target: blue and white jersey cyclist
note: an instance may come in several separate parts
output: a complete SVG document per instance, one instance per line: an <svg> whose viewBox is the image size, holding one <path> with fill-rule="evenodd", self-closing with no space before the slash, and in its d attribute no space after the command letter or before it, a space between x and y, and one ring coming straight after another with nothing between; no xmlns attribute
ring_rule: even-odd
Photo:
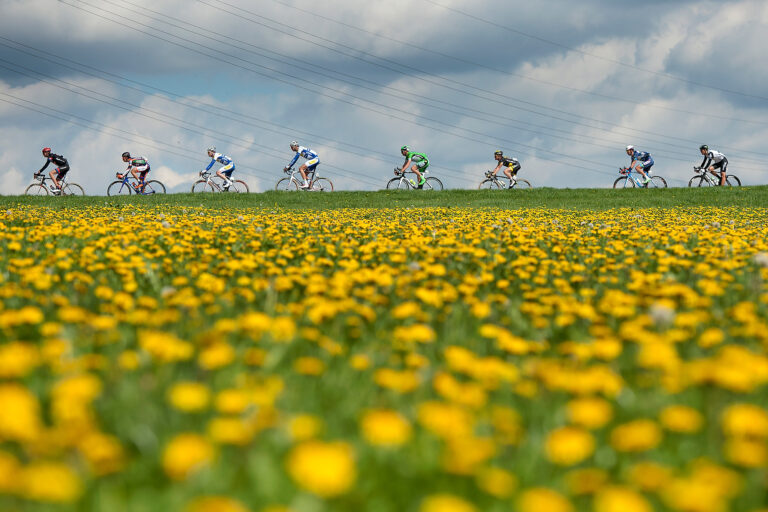
<svg viewBox="0 0 768 512"><path fill-rule="evenodd" d="M626 147L626 152L632 159L630 166L640 173L644 179L644 183L648 183L651 179L648 175L655 162L650 154L651 153L638 151L632 145Z"/></svg>
<svg viewBox="0 0 768 512"><path fill-rule="evenodd" d="M233 159L221 153L217 153L215 147L210 147L207 151L208 156L212 159L204 171L208 172L217 162L223 165L215 174L224 181L223 189L226 191L231 187L233 183L231 179L232 174L235 170L235 165Z"/></svg>
<svg viewBox="0 0 768 512"><path fill-rule="evenodd" d="M303 183L302 188L309 188L308 173L314 173L320 162L318 154L310 149L299 145L295 140L290 143L291 150L295 152L295 154L288 166L284 168L284 171L289 171L296 163L300 157L306 159L306 163L302 164L299 170L303 179Z"/></svg>

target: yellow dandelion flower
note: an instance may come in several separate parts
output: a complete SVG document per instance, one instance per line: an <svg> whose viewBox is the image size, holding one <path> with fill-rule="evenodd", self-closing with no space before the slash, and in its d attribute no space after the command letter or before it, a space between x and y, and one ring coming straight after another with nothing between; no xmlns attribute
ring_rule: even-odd
<svg viewBox="0 0 768 512"><path fill-rule="evenodd" d="M628 488L612 486L600 490L595 497L594 508L595 512L653 512L654 509L646 499L635 491Z"/></svg>
<svg viewBox="0 0 768 512"><path fill-rule="evenodd" d="M534 488L526 490L522 493L518 501L518 506L519 512L540 512L544 511L551 512L573 512L573 506L565 497L553 490L544 488Z"/></svg>
<svg viewBox="0 0 768 512"><path fill-rule="evenodd" d="M370 444L378 446L398 446L404 444L410 439L412 431L410 423L400 414L395 411L389 410L374 410L366 412L361 421L361 428L363 436Z"/></svg>
<svg viewBox="0 0 768 512"><path fill-rule="evenodd" d="M195 499L185 507L184 512L249 512L248 508L240 502L231 498L216 496L206 496Z"/></svg>
<svg viewBox="0 0 768 512"><path fill-rule="evenodd" d="M703 416L696 410L688 406L676 405L665 407L658 418L662 426L669 431L681 433L693 433L697 432L702 428L704 420Z"/></svg>
<svg viewBox="0 0 768 512"><path fill-rule="evenodd" d="M82 486L79 476L68 466L60 463L48 462L36 462L23 468L19 477L21 484L21 494L28 500L51 503L73 503L79 498L82 492Z"/></svg>
<svg viewBox="0 0 768 512"><path fill-rule="evenodd" d="M581 398L569 401L567 405L567 413L569 421L575 425L583 427L592 430L601 428L609 422L610 422L613 416L613 410L611 404L607 401L600 398L593 397L591 398Z"/></svg>
<svg viewBox="0 0 768 512"><path fill-rule="evenodd" d="M518 481L514 474L500 468L491 467L483 469L477 473L476 480L477 486L482 490L490 495L499 498L509 498L514 492L518 485Z"/></svg>
<svg viewBox="0 0 768 512"><path fill-rule="evenodd" d="M662 439L662 432L659 426L651 420L643 419L639 419L615 427L611 432L610 440L613 447L620 452L642 452L650 450L658 446Z"/></svg>
<svg viewBox="0 0 768 512"><path fill-rule="evenodd" d="M207 440L198 434L190 433L187 433L178 435L170 441L164 450L162 460L163 467L167 475L174 480L183 480L192 474L204 468L210 464L214 457L214 448Z"/></svg>
<svg viewBox="0 0 768 512"><path fill-rule="evenodd" d="M569 466L577 464L583 461L594 453L595 447L595 441L591 434L587 431L576 427L564 427L548 433L545 443L545 448L548 459L554 464L564 466Z"/></svg>
<svg viewBox="0 0 768 512"><path fill-rule="evenodd" d="M353 451L349 444L342 442L333 442L327 443L316 441L307 441L295 447L290 453L287 460L288 473L298 486L321 497L332 497L346 493L352 486L356 479L356 470Z"/></svg>
<svg viewBox="0 0 768 512"><path fill-rule="evenodd" d="M207 386L203 384L194 382L177 382L170 390L168 394L168 400L174 408L184 412L198 412L206 409L210 401L210 392Z"/></svg>
<svg viewBox="0 0 768 512"><path fill-rule="evenodd" d="M763 439L768 438L768 411L758 406L750 404L736 404L727 408L722 415L722 428L725 434L730 436L745 437L751 437Z"/></svg>
<svg viewBox="0 0 768 512"><path fill-rule="evenodd" d="M448 494L440 494L429 496L423 500L419 508L419 512L475 512L478 510L475 506L461 498Z"/></svg>
<svg viewBox="0 0 768 512"><path fill-rule="evenodd" d="M305 414L294 416L289 422L288 427L288 431L292 439L299 442L312 439L318 436L323 430L323 421L316 416Z"/></svg>

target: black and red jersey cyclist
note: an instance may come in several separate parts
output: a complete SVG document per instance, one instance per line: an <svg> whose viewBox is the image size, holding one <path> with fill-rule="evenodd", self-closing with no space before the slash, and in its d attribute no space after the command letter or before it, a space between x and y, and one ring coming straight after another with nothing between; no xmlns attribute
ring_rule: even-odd
<svg viewBox="0 0 768 512"><path fill-rule="evenodd" d="M46 158L46 162L42 168L35 173L36 176L44 172L47 167L52 163L56 166L49 174L59 193L61 192L61 184L59 180L63 179L70 169L69 163L65 157L53 153L50 147L44 147L42 153Z"/></svg>
<svg viewBox="0 0 768 512"><path fill-rule="evenodd" d="M133 187L138 191L143 192L145 185L146 176L151 170L148 161L142 157L131 157L130 152L125 152L121 155L124 162L129 164L125 172L126 173L130 171L134 178L137 180L138 184ZM118 179L123 179L124 175L118 174Z"/></svg>

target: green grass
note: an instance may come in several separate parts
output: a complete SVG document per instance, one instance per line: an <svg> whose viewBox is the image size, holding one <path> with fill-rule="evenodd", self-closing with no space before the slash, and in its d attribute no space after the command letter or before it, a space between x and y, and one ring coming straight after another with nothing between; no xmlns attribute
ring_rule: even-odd
<svg viewBox="0 0 768 512"><path fill-rule="evenodd" d="M77 198L0 196L0 207L14 207L22 205L43 205L55 208L66 208L99 205L151 204L181 206L204 206L214 208L279 208L312 209L422 207L467 207L516 209L521 208L551 208L575 210L604 210L623 207L636 208L690 206L733 206L756 207L768 205L768 186L734 188L672 188L660 190L564 189L541 188L527 191L511 191L450 190L441 192L407 191L345 192L325 193L271 192L243 195L214 194L210 195L179 194L145 197L93 197Z"/></svg>

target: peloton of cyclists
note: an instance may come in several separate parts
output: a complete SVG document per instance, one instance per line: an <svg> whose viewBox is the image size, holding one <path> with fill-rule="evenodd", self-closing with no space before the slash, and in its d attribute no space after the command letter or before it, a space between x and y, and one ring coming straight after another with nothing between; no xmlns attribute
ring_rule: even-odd
<svg viewBox="0 0 768 512"><path fill-rule="evenodd" d="M142 157L132 157L129 152L124 152L122 155L122 161L129 164L125 172L125 173L130 172L137 181L138 182L134 187L136 191L143 192L145 185L146 176L151 170L148 161ZM118 179L123 179L125 174L121 174L117 174Z"/></svg>
<svg viewBox="0 0 768 512"><path fill-rule="evenodd" d="M235 170L235 165L232 158L217 152L215 147L210 147L207 151L208 156L212 159L205 170L206 172L210 170L216 162L218 162L223 165L215 174L224 181L223 189L227 192L233 183L231 179L232 174Z"/></svg>
<svg viewBox="0 0 768 512"><path fill-rule="evenodd" d="M634 146L631 145L626 147L626 153L631 157L631 162L629 169L634 169L642 175L644 179L643 183L647 183L652 180L648 174L655 163L650 153L646 152L637 151Z"/></svg>
<svg viewBox="0 0 768 512"><path fill-rule="evenodd" d="M411 165L410 170L416 174L419 182L411 184L417 186L420 190L424 186L426 179L423 174L426 172L429 167L430 163L428 158L425 154L413 152L408 146L403 146L401 149L401 154L405 157L405 161L401 168L402 172L406 172Z"/></svg>
<svg viewBox="0 0 768 512"><path fill-rule="evenodd" d="M726 182L726 176L728 164L728 161L725 155L715 150L711 150L707 145L702 145L700 148L700 153L705 157L700 167L705 172L709 172L718 177L717 169L719 172L720 186L724 186Z"/></svg>
<svg viewBox="0 0 768 512"><path fill-rule="evenodd" d="M303 179L302 189L308 189L310 185L308 178L309 174L315 175L314 174L320 162L318 154L310 149L299 145L298 141L291 141L290 146L291 150L295 152L294 156L290 163L283 169L287 173L296 163L301 156L307 161L300 166L299 170Z"/></svg>
<svg viewBox="0 0 768 512"><path fill-rule="evenodd" d="M508 188L512 189L514 185L514 178L522 167L517 158L511 158L505 157L503 151L497 150L494 154L494 158L498 163L496 167L491 173L495 176L502 167L504 168L504 173L510 181Z"/></svg>

